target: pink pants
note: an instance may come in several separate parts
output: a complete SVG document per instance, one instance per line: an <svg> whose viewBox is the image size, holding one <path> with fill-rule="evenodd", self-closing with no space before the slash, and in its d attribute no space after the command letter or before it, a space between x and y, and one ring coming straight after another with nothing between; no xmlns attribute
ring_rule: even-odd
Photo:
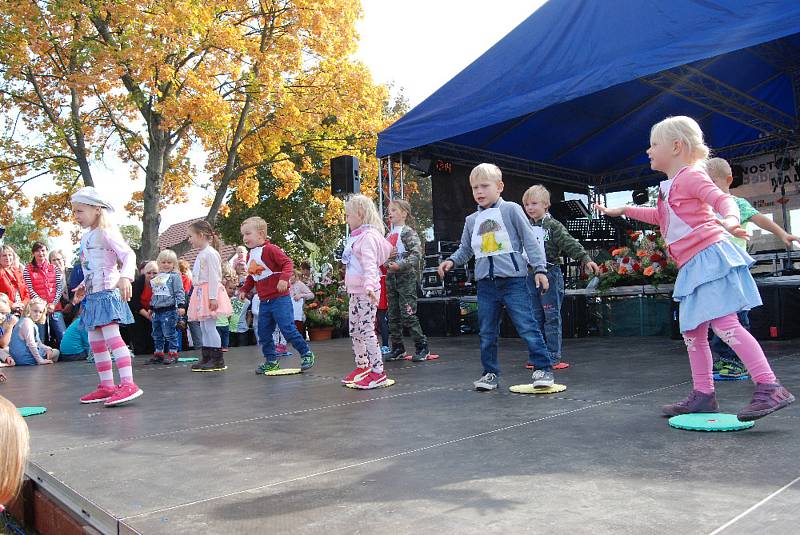
<svg viewBox="0 0 800 535"><path fill-rule="evenodd" d="M375 321L377 310L377 305L371 303L367 295L361 294L349 294L349 331L355 356L356 367L363 368L369 367L374 373L383 373L383 368L382 356L375 331Z"/></svg>
<svg viewBox="0 0 800 535"><path fill-rule="evenodd" d="M706 393L714 392L714 385L712 369L713 365L713 360L708 340L708 331L709 325L719 337L736 353L748 370L754 383L773 383L777 381L773 373L762 349L753 336L741 326L735 313L703 323L694 329L683 333L683 337L688 351L694 389Z"/></svg>

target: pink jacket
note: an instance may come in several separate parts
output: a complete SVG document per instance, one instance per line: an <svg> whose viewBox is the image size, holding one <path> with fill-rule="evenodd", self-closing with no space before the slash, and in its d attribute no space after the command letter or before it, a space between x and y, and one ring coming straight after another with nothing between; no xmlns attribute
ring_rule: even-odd
<svg viewBox="0 0 800 535"><path fill-rule="evenodd" d="M678 218L693 229L690 233L668 245L668 252L680 267L702 250L713 244L727 239L725 231L715 215L715 211L725 217L732 215L739 217L738 207L732 196L723 192L715 185L704 171L687 167L678 172L673 181L669 195L669 206ZM659 225L662 235L669 236L670 218L668 209L660 194L657 208L639 207L626 207L625 215L647 223Z"/></svg>
<svg viewBox="0 0 800 535"><path fill-rule="evenodd" d="M349 294L366 294L369 289L379 295L380 289L380 268L388 259L392 246L376 228L367 226L355 230L351 236L355 239L352 245L352 256L356 259L355 263L348 264L345 277L345 285Z"/></svg>

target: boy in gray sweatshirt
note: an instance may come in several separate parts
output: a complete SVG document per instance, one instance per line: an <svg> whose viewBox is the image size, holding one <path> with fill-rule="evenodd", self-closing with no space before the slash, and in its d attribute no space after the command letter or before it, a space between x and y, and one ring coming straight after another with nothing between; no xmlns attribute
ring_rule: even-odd
<svg viewBox="0 0 800 535"><path fill-rule="evenodd" d="M534 317L527 285L528 263L522 255L523 247L533 268L536 291L546 292L548 288L546 261L543 246L538 242L523 210L518 204L504 201L500 196L504 187L500 169L493 164L483 163L474 168L469 176L474 199L478 204L478 210L467 217L459 249L438 267L440 277L455 267L466 264L472 256L476 257L475 269L478 291L478 312L483 375L473 384L478 391L494 390L499 386L498 341L500 316L504 305L520 336L528 345L529 359L536 367L532 377L534 388L548 388L554 385L551 360L540 329Z"/></svg>

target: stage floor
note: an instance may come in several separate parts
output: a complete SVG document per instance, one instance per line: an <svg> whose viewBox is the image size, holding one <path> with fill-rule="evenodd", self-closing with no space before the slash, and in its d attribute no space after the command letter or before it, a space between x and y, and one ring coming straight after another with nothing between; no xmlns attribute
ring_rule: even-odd
<svg viewBox="0 0 800 535"><path fill-rule="evenodd" d="M230 369L218 374L192 374L183 366L136 366L135 378L146 394L131 405L112 409L78 403L78 397L97 383L94 367L86 362L5 370L9 378L0 392L19 406L45 405L48 413L27 419L32 435L32 471L44 475L46 486L62 485L119 521L119 533L165 534L348 533L652 533L710 534L791 533L797 531L800 497L800 403L757 422L753 429L734 433L700 433L670 429L659 413L659 405L680 399L691 390L684 343L661 338L590 338L566 341L564 354L573 367L555 373L569 387L565 393L536 397L510 394L509 385L530 381L520 340L501 340L502 388L492 393L475 393L470 385L480 374L478 338L466 336L429 341L440 360L417 364L406 362L386 364L396 386L370 391L344 389L339 379L353 367L348 339L314 343L319 364L304 375L265 378L252 373L259 361L255 347L233 348L226 359ZM800 349L796 341L765 343L775 369L787 387L800 395ZM750 400L751 383L746 381L717 384L723 412L735 412Z"/></svg>

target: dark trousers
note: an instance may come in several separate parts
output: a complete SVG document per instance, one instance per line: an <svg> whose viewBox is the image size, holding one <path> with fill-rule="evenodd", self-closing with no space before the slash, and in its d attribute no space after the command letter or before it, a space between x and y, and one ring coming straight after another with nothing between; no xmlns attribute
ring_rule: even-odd
<svg viewBox="0 0 800 535"><path fill-rule="evenodd" d="M219 333L221 341L221 348L229 348L230 344L230 332L229 327L225 326L216 326L217 332Z"/></svg>
<svg viewBox="0 0 800 535"><path fill-rule="evenodd" d="M379 309L378 308L376 318L376 333L381 336L381 346L389 346L389 332L388 311Z"/></svg>

